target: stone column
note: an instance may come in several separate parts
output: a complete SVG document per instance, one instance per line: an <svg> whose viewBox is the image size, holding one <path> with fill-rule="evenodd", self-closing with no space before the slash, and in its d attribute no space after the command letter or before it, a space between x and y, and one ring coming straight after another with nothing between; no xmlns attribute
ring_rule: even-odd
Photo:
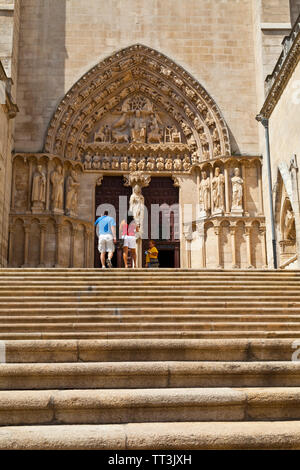
<svg viewBox="0 0 300 470"><path fill-rule="evenodd" d="M75 239L77 232L77 228L72 226L71 237L70 257L70 267L72 268L74 267L75 251Z"/></svg>
<svg viewBox="0 0 300 470"><path fill-rule="evenodd" d="M251 226L246 226L245 229L246 240L247 250L247 257L248 269L252 269L253 267L252 263L251 248Z"/></svg>
<svg viewBox="0 0 300 470"><path fill-rule="evenodd" d="M225 165L224 168L225 187L225 215L229 215L230 213L230 188L229 173L229 169L227 165Z"/></svg>
<svg viewBox="0 0 300 470"><path fill-rule="evenodd" d="M61 267L60 262L61 258L60 257L60 251L62 228L62 224L60 223L59 222L56 226L55 230L56 234L56 262L55 267Z"/></svg>
<svg viewBox="0 0 300 470"><path fill-rule="evenodd" d="M236 227L237 226L234 225L230 226L231 241L232 259L232 267L233 269L237 269L238 268L237 264L236 249Z"/></svg>
<svg viewBox="0 0 300 470"><path fill-rule="evenodd" d="M262 248L262 257L263 269L267 269L268 267L267 255L266 246L266 227L260 227L259 231L260 233L261 242Z"/></svg>
<svg viewBox="0 0 300 470"><path fill-rule="evenodd" d="M48 159L47 166L47 175L46 192L46 205L45 207L46 211L49 211L50 205L50 162Z"/></svg>
<svg viewBox="0 0 300 470"><path fill-rule="evenodd" d="M213 195L212 186L212 182L214 175L213 168L211 165L210 170L210 175L209 173L210 181L210 191L211 197L210 195L211 199L211 213L212 215L214 211L214 207L212 193Z"/></svg>
<svg viewBox="0 0 300 470"><path fill-rule="evenodd" d="M40 267L44 267L45 266L44 262L44 258L45 240L45 236L47 227L46 224L41 224L40 227Z"/></svg>
<svg viewBox="0 0 300 470"><path fill-rule="evenodd" d="M25 268L28 267L29 246L29 244L30 226L30 225L31 224L28 223L24 224L25 239L24 244L24 263L23 267Z"/></svg>
<svg viewBox="0 0 300 470"><path fill-rule="evenodd" d="M217 244L216 248L217 250L217 260L218 264L217 267L218 269L222 269L221 251L221 227L219 226L214 226L215 233L217 237Z"/></svg>
<svg viewBox="0 0 300 470"><path fill-rule="evenodd" d="M29 160L29 171L28 184L28 188L27 205L27 211L30 212L31 212L31 204L32 186L32 172L33 174L32 167L32 160Z"/></svg>
<svg viewBox="0 0 300 470"><path fill-rule="evenodd" d="M201 268L205 269L206 267L206 256L205 237L205 232L204 221L201 221L197 223L197 228L198 236L200 241L201 247Z"/></svg>
<svg viewBox="0 0 300 470"><path fill-rule="evenodd" d="M84 265L87 269L89 266L89 261L90 249L91 235L91 231L87 229L86 228L85 245L85 258Z"/></svg>
<svg viewBox="0 0 300 470"><path fill-rule="evenodd" d="M245 217L249 217L248 207L247 200L247 182L246 171L247 165L244 161L241 166L242 170L242 174L241 176L243 179L244 184L243 187L244 188L243 195L243 201L244 213Z"/></svg>
<svg viewBox="0 0 300 470"><path fill-rule="evenodd" d="M190 269L191 269L192 265L191 253L192 247L192 241L193 237L192 228L192 224L189 224L184 226L184 235L186 242L186 260L187 268Z"/></svg>
<svg viewBox="0 0 300 470"><path fill-rule="evenodd" d="M13 211L15 207L15 186L16 174L15 163L15 159L12 164L12 179L11 196L11 207Z"/></svg>
<svg viewBox="0 0 300 470"><path fill-rule="evenodd" d="M258 180L259 196L260 200L259 201L259 215L262 216L264 215L263 199L263 195L262 178L262 168L260 163L257 164L258 176Z"/></svg>
<svg viewBox="0 0 300 470"><path fill-rule="evenodd" d="M198 168L197 170L197 203L198 207L200 203L200 174Z"/></svg>
<svg viewBox="0 0 300 470"><path fill-rule="evenodd" d="M10 224L9 227L9 266L11 267L13 264L13 258L12 253L13 255L14 237L15 229L13 224Z"/></svg>

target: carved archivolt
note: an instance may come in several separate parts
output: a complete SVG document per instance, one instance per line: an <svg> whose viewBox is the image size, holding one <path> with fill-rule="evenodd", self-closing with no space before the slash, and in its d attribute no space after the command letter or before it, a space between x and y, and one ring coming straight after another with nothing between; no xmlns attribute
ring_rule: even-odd
<svg viewBox="0 0 300 470"><path fill-rule="evenodd" d="M144 170L150 162L144 156L152 154L154 170L161 166L166 169L166 159L169 154L168 171L175 169L175 158L181 159L181 166L191 162L192 155L199 161L230 155L230 146L228 129L216 104L203 87L182 68L163 55L154 50L141 45L136 45L122 50L103 61L81 78L66 95L58 107L49 126L44 151L84 163L86 170L123 170L130 170L128 156L133 154L137 157L135 170Z"/></svg>

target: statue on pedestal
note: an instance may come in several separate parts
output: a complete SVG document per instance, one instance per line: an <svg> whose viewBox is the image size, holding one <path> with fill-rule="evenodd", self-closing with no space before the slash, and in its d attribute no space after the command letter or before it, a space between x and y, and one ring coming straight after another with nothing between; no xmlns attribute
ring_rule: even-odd
<svg viewBox="0 0 300 470"><path fill-rule="evenodd" d="M52 200L52 208L53 212L61 214L63 214L64 187L64 179L62 166L58 165L51 175L52 191L51 202Z"/></svg>
<svg viewBox="0 0 300 470"><path fill-rule="evenodd" d="M226 198L224 197L225 191L225 179L223 174L221 174L220 169L219 167L216 167L215 171L215 175L213 179L212 180L212 189L213 211L213 215L221 215L224 213L225 209L224 199Z"/></svg>
<svg viewBox="0 0 300 470"><path fill-rule="evenodd" d="M75 170L71 170L71 175L67 178L66 187L66 215L73 217L77 217L78 201L78 192L80 184L79 183L77 174Z"/></svg>
<svg viewBox="0 0 300 470"><path fill-rule="evenodd" d="M234 175L231 180L232 182L232 205L231 212L234 214L238 215L242 215L243 213L243 186L244 182L240 175L240 171L239 168L235 168L234 173Z"/></svg>
<svg viewBox="0 0 300 470"><path fill-rule="evenodd" d="M201 174L202 177L200 185L200 199L199 197L200 203L200 217L206 217L211 208L211 203L210 182L210 178L208 178L207 173L206 171L202 171Z"/></svg>
<svg viewBox="0 0 300 470"><path fill-rule="evenodd" d="M32 211L35 212L40 211L44 209L44 205L46 201L46 177L43 172L42 169L42 165L38 165L33 177L32 192L32 198L31 196L32 204Z"/></svg>
<svg viewBox="0 0 300 470"><path fill-rule="evenodd" d="M135 222L139 229L139 233L141 236L143 231L144 213L144 198L142 194L141 186L137 184L133 187L133 192L130 199L129 209L132 214L134 218Z"/></svg>

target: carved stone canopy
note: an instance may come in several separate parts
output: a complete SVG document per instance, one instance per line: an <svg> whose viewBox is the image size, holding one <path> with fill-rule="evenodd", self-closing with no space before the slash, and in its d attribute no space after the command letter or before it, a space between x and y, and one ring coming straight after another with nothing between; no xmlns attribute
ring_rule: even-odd
<svg viewBox="0 0 300 470"><path fill-rule="evenodd" d="M148 187L151 181L151 176L147 175L142 172L137 171L126 175L124 175L124 185L133 187L133 186L137 185L141 187Z"/></svg>
<svg viewBox="0 0 300 470"><path fill-rule="evenodd" d="M167 152L172 152L173 147L182 154L198 152L202 161L218 157L230 155L230 145L228 129L216 104L203 87L182 68L163 55L154 50L138 44L122 50L106 59L92 69L75 84L60 103L49 126L45 144L45 151L70 159L84 162L85 155L90 152L108 158L121 146L124 152L130 146L143 146L143 151L158 148L162 153L167 147Z"/></svg>

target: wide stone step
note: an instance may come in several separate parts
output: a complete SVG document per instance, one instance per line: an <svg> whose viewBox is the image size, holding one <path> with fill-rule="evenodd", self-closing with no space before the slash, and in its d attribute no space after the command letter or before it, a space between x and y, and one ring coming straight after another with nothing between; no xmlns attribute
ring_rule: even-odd
<svg viewBox="0 0 300 470"><path fill-rule="evenodd" d="M142 310L148 308L159 310L168 307L171 313L176 308L203 308L208 309L215 308L228 309L237 308L244 309L245 305L256 310L257 314L261 309L272 308L279 308L284 309L295 308L300 309L300 301L295 301L289 298L280 301L268 300L259 300L256 296L252 299L224 300L217 301L202 299L198 297L197 300L181 299L177 302L163 299L155 301L150 300L146 301L123 301L118 299L107 301L99 301L82 302L79 298L78 302L52 301L47 300L43 301L30 301L25 300L17 302L0 302L0 311L6 311L6 315L12 309L16 310L31 309L42 311L52 309L72 309L76 311L79 309L92 309L97 311L104 307L112 312L123 310L124 313L133 308L139 308Z"/></svg>
<svg viewBox="0 0 300 470"><path fill-rule="evenodd" d="M59 362L87 362L160 361L244 361L292 361L292 355L300 345L300 342L289 339L255 339L251 340L245 339L193 340L159 340L155 339L149 340L136 340L85 340L53 341L49 340L19 341L6 341L5 346L7 363L36 363Z"/></svg>
<svg viewBox="0 0 300 470"><path fill-rule="evenodd" d="M177 389L153 389L131 390L125 389L113 390L31 391L20 391L0 392L0 426L18 425L75 424L106 424L160 422L235 421L286 420L300 418L300 388L279 388L252 389L245 388L235 389L231 388Z"/></svg>
<svg viewBox="0 0 300 470"><path fill-rule="evenodd" d="M141 322L126 322L121 316L119 321L114 320L109 323L92 322L58 323L49 322L41 323L36 322L32 323L14 323L0 324L0 333L13 332L70 332L74 331L83 332L90 331L95 332L121 332L152 331L169 330L173 331L177 330L186 331L237 331L235 330L244 331L290 331L299 330L300 326L299 322L285 321L280 322L278 321L274 322L258 320L254 322L242 321L238 321L234 322L229 319L223 319L218 322L213 321L181 322L166 322L164 318L161 321Z"/></svg>
<svg viewBox="0 0 300 470"><path fill-rule="evenodd" d="M138 291L147 289L163 291L166 290L179 290L183 291L188 290L223 290L228 291L234 290L255 292L258 291L264 292L270 290L287 289L287 291L295 291L299 286L299 282L274 283L264 283L263 286L261 281L233 282L223 283L225 282L211 282L180 281L182 282L173 281L171 286L168 281L156 280L158 281L126 282L122 282L119 286L115 283L93 282L93 284L72 282L66 283L45 283L41 282L33 284L27 282L15 284L14 283L0 284L0 295L10 295L12 285L16 293L24 292L28 293L33 292L40 292L38 293L50 292L67 293L80 292L84 293L89 292L100 293L105 289L111 291L115 291L133 289Z"/></svg>
<svg viewBox="0 0 300 470"><path fill-rule="evenodd" d="M167 362L136 362L78 363L34 364L0 364L0 390L23 390L70 389L113 389L125 388L129 389L146 388L172 388L227 387L283 387L300 387L300 362L294 362L227 362L213 362L181 361Z"/></svg>
<svg viewBox="0 0 300 470"><path fill-rule="evenodd" d="M300 421L276 421L274 422L217 422L151 423L134 423L114 425L77 425L2 427L0 431L0 450L107 450L167 450L300 450ZM157 458L157 464L161 461Z"/></svg>
<svg viewBox="0 0 300 470"><path fill-rule="evenodd" d="M200 297L204 299L217 298L227 299L234 298L248 298L258 297L262 299L276 298L276 300L285 300L289 297L299 301L300 297L299 289L295 290L284 289L284 291L268 289L255 291L236 289L219 290L198 288L199 289L158 289L136 290L131 287L131 289L118 289L112 290L103 288L96 291L89 289L71 292L57 289L54 293L46 290L38 291L33 290L28 292L24 291L6 291L5 294L0 292L0 302L6 302L17 301L21 299L28 301L35 300L45 301L50 298L53 301L68 301L73 302L79 299L82 301L90 301L118 299L123 300L130 299L134 300L139 299L154 299L173 300L179 298L196 300L195 299Z"/></svg>
<svg viewBox="0 0 300 470"><path fill-rule="evenodd" d="M129 272L118 273L114 270L110 271L108 270L104 271L100 270L98 272L88 275L79 274L75 275L69 272L58 274L55 272L44 274L37 272L30 274L24 272L16 275L0 274L0 283L11 282L18 282L27 281L42 282L55 281L60 282L65 280L67 281L94 282L129 282L157 280L167 281L171 280L178 281L184 281L188 280L200 282L203 281L210 281L214 282L218 280L222 282L241 281L260 281L264 279L268 282L281 282L285 283L289 281L299 281L300 271L296 274L282 275L278 272L270 273L268 272L260 274L256 272L251 274L242 273L238 271L234 273L223 272L215 273L190 273L186 272L176 273L151 272L143 273L127 273Z"/></svg>
<svg viewBox="0 0 300 470"><path fill-rule="evenodd" d="M151 315L145 314L141 316L139 313L134 315L121 314L121 312L117 312L112 315L94 314L96 315L83 315L79 314L69 315L49 315L46 313L42 316L40 311L34 315L28 315L10 314L6 316L0 313L1 326L25 324L30 327L42 324L53 324L53 326L76 323L81 324L90 324L95 325L105 323L105 324L118 322L123 324L140 323L138 324L151 323L171 323L188 324L193 323L206 324L223 323L227 322L234 323L261 323L270 322L271 324L278 323L282 323L286 324L288 322L294 324L300 322L300 315L280 315L282 314L273 315L267 314L263 312L255 315L246 314L242 312L239 314L229 314L225 311L218 314L208 315L203 313L191 315L168 314L160 315L159 312Z"/></svg>
<svg viewBox="0 0 300 470"><path fill-rule="evenodd" d="M300 308L282 306L272 307L251 307L247 306L241 307L229 307L225 306L211 307L170 307L162 307L158 308L148 307L141 307L137 306L124 309L116 307L106 308L86 308L79 305L74 308L63 307L61 308L45 306L41 308L33 308L29 307L17 308L0 308L0 318L6 317L14 319L15 317L40 316L50 316L54 318L68 316L82 317L89 316L112 316L117 317L125 315L137 316L139 319L143 317L151 315L168 316L179 316L212 315L216 317L224 315L250 315L259 316L270 315L277 318L278 315L292 317L300 315Z"/></svg>
<svg viewBox="0 0 300 470"><path fill-rule="evenodd" d="M100 340L139 339L162 339L164 340L171 339L240 339L244 338L253 339L275 338L282 339L295 339L300 338L300 329L273 331L257 330L250 331L248 330L229 330L211 331L207 330L197 331L176 330L172 331L168 330L152 331L128 331L122 332L118 331L112 332L91 332L87 331L83 332L78 332L74 330L71 332L30 332L26 331L18 333L16 332L0 332L0 341L13 340Z"/></svg>
<svg viewBox="0 0 300 470"><path fill-rule="evenodd" d="M215 280L208 281L204 280L198 281L194 281L187 279L181 281L173 280L171 286L169 281L158 279L144 281L136 280L131 282L127 281L114 282L113 281L95 281L91 283L87 282L73 281L63 280L59 282L51 281L46 282L42 281L38 281L34 282L30 281L16 282L13 281L0 283L0 294L11 293L11 285L16 292L22 291L26 292L39 291L51 292L56 289L66 292L83 291L101 292L103 288L110 290L126 290L130 289L143 290L151 288L153 290L167 289L176 290L209 289L222 290L246 290L255 291L259 290L264 291L271 289L275 290L281 287L290 290L296 290L299 286L299 281L274 282L269 282L262 284L262 280L258 281L247 280L245 281L229 281L225 282L222 280L217 281Z"/></svg>

